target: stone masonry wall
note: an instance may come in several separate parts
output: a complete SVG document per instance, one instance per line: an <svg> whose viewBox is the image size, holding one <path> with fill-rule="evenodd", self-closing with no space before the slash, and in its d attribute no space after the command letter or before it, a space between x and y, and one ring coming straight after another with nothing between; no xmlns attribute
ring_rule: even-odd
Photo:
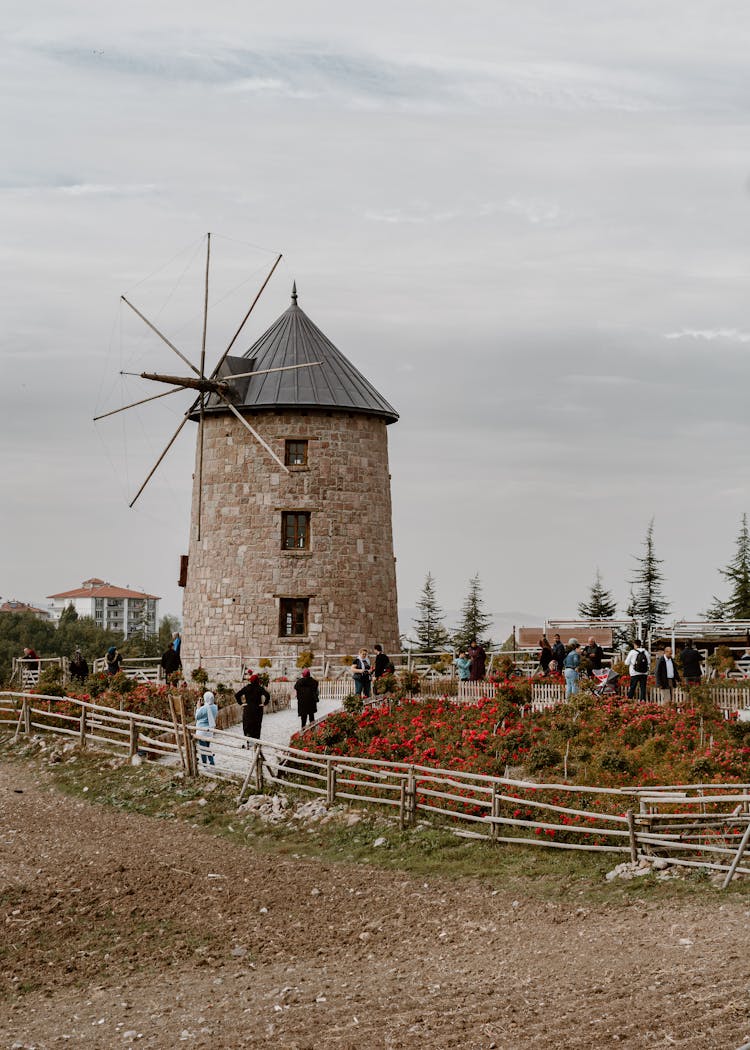
<svg viewBox="0 0 750 1050"><path fill-rule="evenodd" d="M210 415L205 422L201 540L197 541L197 469L194 483L188 573L183 606L183 658L187 670L203 659L234 655L295 657L302 649L347 655L380 642L389 651L398 651L399 641L386 424L380 417L322 411L309 413L271 412L249 415L248 420L283 462L285 439L307 439L308 467L290 467L287 475L234 416ZM279 603L281 597L309 598L308 634L289 639L279 637ZM282 551L282 511L310 511L310 549L303 551Z"/></svg>

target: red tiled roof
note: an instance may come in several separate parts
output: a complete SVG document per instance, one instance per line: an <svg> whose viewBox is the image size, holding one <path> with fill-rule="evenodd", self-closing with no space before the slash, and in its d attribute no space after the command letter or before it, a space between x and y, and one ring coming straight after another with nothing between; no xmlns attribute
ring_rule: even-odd
<svg viewBox="0 0 750 1050"><path fill-rule="evenodd" d="M22 602L11 600L0 605L0 612L22 612L26 611L40 614L46 617L50 614L46 611Z"/></svg>
<svg viewBox="0 0 750 1050"><path fill-rule="evenodd" d="M101 582L94 586L85 586L76 589L47 596L53 599L78 598L94 597L98 598L121 599L127 598L159 600L158 596L114 586L108 583Z"/></svg>

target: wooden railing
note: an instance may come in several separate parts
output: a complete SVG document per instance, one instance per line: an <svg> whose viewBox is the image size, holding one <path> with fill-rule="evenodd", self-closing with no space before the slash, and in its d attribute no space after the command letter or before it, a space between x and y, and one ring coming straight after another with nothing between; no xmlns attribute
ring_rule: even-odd
<svg viewBox="0 0 750 1050"><path fill-rule="evenodd" d="M267 785L289 787L324 798L327 804L356 802L397 812L400 825L408 826L424 815L447 825L458 835L500 843L622 854L634 860L650 855L668 856L683 865L726 871L728 881L734 872L750 873L740 862L750 836L750 784L607 788L567 784L544 784L411 764L323 754L257 741L247 750L242 737L218 728L206 735L176 716L172 722L77 700L6 692L0 694L0 725L18 734L45 731L76 739L80 744L114 749L125 755L144 754L156 759L180 760L189 774L223 778L241 783L239 802L248 790L263 791Z"/></svg>

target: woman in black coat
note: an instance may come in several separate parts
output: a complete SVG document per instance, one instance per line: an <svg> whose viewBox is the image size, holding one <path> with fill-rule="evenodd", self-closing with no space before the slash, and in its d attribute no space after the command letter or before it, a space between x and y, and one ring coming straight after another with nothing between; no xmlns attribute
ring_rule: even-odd
<svg viewBox="0 0 750 1050"><path fill-rule="evenodd" d="M314 722L318 704L319 694L319 686L317 680L312 677L308 668L305 668L295 684L294 688L297 695L297 706L303 729L309 719L310 723Z"/></svg>
<svg viewBox="0 0 750 1050"><path fill-rule="evenodd" d="M270 693L261 685L258 674L251 674L248 683L235 694L236 701L242 708L242 720L244 737L260 740L264 708L270 701Z"/></svg>

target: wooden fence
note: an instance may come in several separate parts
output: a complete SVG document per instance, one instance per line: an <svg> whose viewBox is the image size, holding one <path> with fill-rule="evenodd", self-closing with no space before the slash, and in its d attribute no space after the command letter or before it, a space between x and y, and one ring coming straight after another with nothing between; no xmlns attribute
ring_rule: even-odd
<svg viewBox="0 0 750 1050"><path fill-rule="evenodd" d="M293 788L325 799L326 803L353 802L384 808L397 815L401 826L413 825L421 817L437 820L459 835L499 843L619 854L635 861L644 856L666 856L684 865L724 871L727 883L735 871L750 875L750 868L740 863L750 836L750 784L613 788L539 783L410 764L321 754L254 740L248 750L241 736L218 728L206 735L187 723L184 713L175 711L172 722L78 700L6 692L0 694L0 726L19 734L46 731L76 740L80 744L114 749L124 756L140 754L156 760L180 761L188 773L241 782L239 801L250 788L259 792L269 785Z"/></svg>

